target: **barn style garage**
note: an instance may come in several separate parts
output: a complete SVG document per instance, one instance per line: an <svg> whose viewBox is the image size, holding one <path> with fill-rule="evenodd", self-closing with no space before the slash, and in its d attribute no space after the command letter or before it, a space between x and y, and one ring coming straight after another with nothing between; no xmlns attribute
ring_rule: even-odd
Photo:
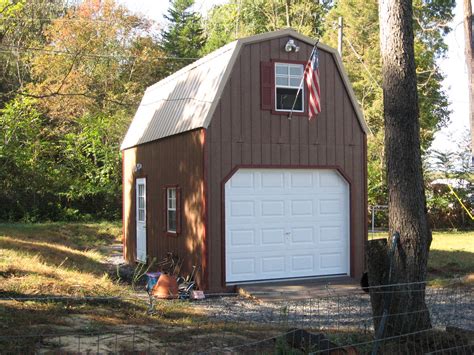
<svg viewBox="0 0 474 355"><path fill-rule="evenodd" d="M309 87L301 84L305 65L316 41L289 29L245 38L231 43L191 64L147 89L121 147L123 154L123 202L124 256L128 262L146 262L172 251L185 260L184 271L195 265L202 267L197 280L201 290L220 291L237 284L248 282L342 275L360 277L364 268L364 247L367 235L366 137L367 128L336 50L318 43L321 113L308 120ZM293 109L291 120L288 113Z"/></svg>

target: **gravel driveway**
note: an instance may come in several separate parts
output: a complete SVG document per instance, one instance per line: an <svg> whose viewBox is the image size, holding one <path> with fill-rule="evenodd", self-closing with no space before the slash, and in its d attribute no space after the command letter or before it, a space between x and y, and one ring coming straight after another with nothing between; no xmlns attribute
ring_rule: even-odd
<svg viewBox="0 0 474 355"><path fill-rule="evenodd" d="M327 329L328 328L341 330L350 329L364 331L373 330L370 301L369 296L361 291L356 291L346 294L336 294L299 301L286 300L272 301L261 301L240 296L211 298L195 303L196 307L201 310L211 318L222 321L233 322L278 324L282 323L292 327ZM472 287L451 287L449 288L427 288L426 295L426 302L431 315L432 325L437 328L444 328L449 325L474 330L474 293Z"/></svg>

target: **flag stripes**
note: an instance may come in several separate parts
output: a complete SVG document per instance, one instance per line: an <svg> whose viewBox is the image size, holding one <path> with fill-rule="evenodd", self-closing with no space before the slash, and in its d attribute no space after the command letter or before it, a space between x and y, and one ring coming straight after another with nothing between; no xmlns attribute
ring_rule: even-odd
<svg viewBox="0 0 474 355"><path fill-rule="evenodd" d="M309 91L309 103L308 112L310 121L314 117L321 112L320 93L319 68L319 57L317 47L315 44L311 53L308 63L306 64L304 76L305 76L306 85Z"/></svg>

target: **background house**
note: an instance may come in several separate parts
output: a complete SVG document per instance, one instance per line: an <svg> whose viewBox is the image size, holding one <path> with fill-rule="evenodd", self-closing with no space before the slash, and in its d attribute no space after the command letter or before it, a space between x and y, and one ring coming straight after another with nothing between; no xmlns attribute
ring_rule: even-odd
<svg viewBox="0 0 474 355"><path fill-rule="evenodd" d="M322 111L315 119L307 120L308 93L305 87L296 102L293 118L288 120L288 113L294 101L304 68L315 41L289 29L245 38L231 43L193 63L147 89L121 147L123 154L123 201L124 255L129 262L146 261L147 257L160 257L170 250L185 259L184 268L189 270L192 265L200 265L199 285L202 289L221 290L240 282L336 275L349 275L359 278L364 269L364 246L367 234L367 181L366 140L367 128L338 55L334 49L318 43ZM299 50L285 51L288 40L293 40Z"/></svg>

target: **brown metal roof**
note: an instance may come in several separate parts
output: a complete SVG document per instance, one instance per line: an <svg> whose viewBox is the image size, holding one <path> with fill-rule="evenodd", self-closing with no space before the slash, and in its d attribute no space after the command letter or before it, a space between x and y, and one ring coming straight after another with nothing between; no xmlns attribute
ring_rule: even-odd
<svg viewBox="0 0 474 355"><path fill-rule="evenodd" d="M277 31L245 38L232 42L200 59L148 88L147 89L123 141L121 146L122 150L141 144L198 128L207 128L239 52L244 44L290 35L296 39L314 45L314 40L291 29ZM319 43L317 47L333 55L346 87L363 130L367 133L368 129L339 56L335 49Z"/></svg>

